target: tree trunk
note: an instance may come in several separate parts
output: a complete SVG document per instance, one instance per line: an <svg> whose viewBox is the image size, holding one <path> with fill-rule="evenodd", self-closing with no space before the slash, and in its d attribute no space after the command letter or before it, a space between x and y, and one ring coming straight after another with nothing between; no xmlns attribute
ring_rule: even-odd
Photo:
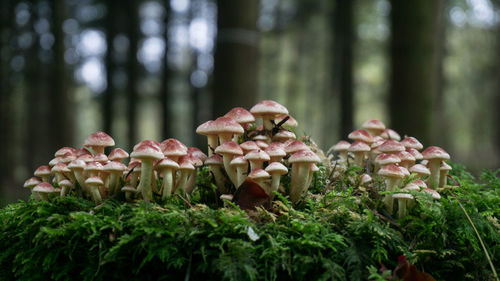
<svg viewBox="0 0 500 281"><path fill-rule="evenodd" d="M54 45L53 49L54 55L54 60L52 82L52 88L49 92L50 107L49 114L50 125L49 128L50 144L49 142L50 151L54 151L63 146L68 146L72 145L72 135L73 137L72 122L73 119L70 113L72 112L71 101L67 92L66 83L66 74L64 56L64 34L62 28L64 19L65 7L64 0L52 0L52 11L53 17L52 28L54 36Z"/></svg>
<svg viewBox="0 0 500 281"><path fill-rule="evenodd" d="M334 8L334 24L333 29L334 33L333 68L333 73L334 89L339 93L340 99L340 137L345 138L353 129L353 94L353 50L354 44L353 21L353 1L336 0L336 4Z"/></svg>
<svg viewBox="0 0 500 281"><path fill-rule="evenodd" d="M138 0L127 0L127 9L128 27L129 47L127 67L128 81L127 89L128 109L127 115L128 127L128 145L130 149L133 147L137 140L137 104L139 101L137 88L137 84L139 76L139 64L137 60L137 56L139 36L139 29Z"/></svg>
<svg viewBox="0 0 500 281"><path fill-rule="evenodd" d="M403 1L391 0L391 29L392 35L390 43L391 70L390 81L390 96L389 100L391 127L403 135L415 136L425 145L429 145L434 124L433 108L438 89L439 73L439 65L441 61L439 47L436 42L440 34L438 26L442 25L443 21L440 15L444 0L417 0Z"/></svg>
<svg viewBox="0 0 500 281"><path fill-rule="evenodd" d="M112 126L113 128L114 109L113 104L115 100L115 88L113 84L113 77L115 73L116 69L116 64L113 58L114 51L113 48L113 41L117 33L116 18L117 7L115 1L107 1L107 14L105 23L106 25L106 37L107 51L105 59L106 67L106 74L107 86L105 91L102 96L103 102L102 101L103 128L104 132L108 133L109 135L113 135Z"/></svg>
<svg viewBox="0 0 500 281"><path fill-rule="evenodd" d="M171 75L170 69L168 63L169 37L168 39L169 23L171 16L170 0L164 0L165 13L164 24L165 28L164 33L165 48L163 62L163 71L162 84L160 96L161 107L162 117L162 136L164 140L172 136L171 120L170 119L171 117L169 113L171 99L170 96L169 83Z"/></svg>
<svg viewBox="0 0 500 281"><path fill-rule="evenodd" d="M256 25L258 16L259 0L236 1L230 0L218 0L218 20L217 24L218 28L217 40L215 54L213 92L213 98L214 118L224 114L232 108L238 106L244 107L248 109L257 102L257 78L258 46L259 37Z"/></svg>

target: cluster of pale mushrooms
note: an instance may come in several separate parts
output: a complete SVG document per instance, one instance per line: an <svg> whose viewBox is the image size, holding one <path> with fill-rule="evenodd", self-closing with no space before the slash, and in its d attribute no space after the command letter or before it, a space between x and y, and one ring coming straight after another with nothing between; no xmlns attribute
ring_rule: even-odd
<svg viewBox="0 0 500 281"><path fill-rule="evenodd" d="M95 132L86 139L82 148L77 149L66 147L59 149L48 165L41 166L35 171L34 176L26 181L24 187L32 189L32 195L35 200L47 200L56 196L66 196L71 193L88 198L99 204L106 198L123 193L128 201L139 199L147 201L157 201L164 200L176 193L186 197L194 190L198 169L203 166L208 166L218 191L224 200L231 200L238 189L246 181L255 182L272 200L275 191L285 193L285 189L280 184L280 178L291 170L291 181L289 195L292 202L296 203L307 190L313 178L313 174L319 168L314 164L320 162L320 158L292 132L297 123L289 114L286 108L274 101L263 100L249 110L239 107L233 109L223 116L203 123L197 129L197 133L206 136L208 140L208 157L200 149L193 147L188 148L177 139L168 139L160 143L148 139L136 144L130 155L128 166L122 163L129 158L129 153L117 147L108 156L104 152L106 147L114 146L114 140L104 132Z"/></svg>
<svg viewBox="0 0 500 281"><path fill-rule="evenodd" d="M452 168L444 162L450 158L444 150L433 145L420 153L424 146L414 137L407 137L402 140L398 134L377 120L369 120L363 124L363 129L355 130L347 137L354 142L341 141L329 150L336 154L327 158L314 146L309 146L297 138L293 131L298 124L289 114L287 109L275 101L263 100L248 110L238 107L231 110L223 116L200 125L195 132L207 137L208 146L207 155L197 148L187 147L179 141L172 138L160 142L145 140L135 145L130 155L122 148L115 148L107 156L104 152L106 147L114 146L114 140L104 132L96 132L90 135L79 149L65 147L58 150L48 165L41 166L34 172L34 176L26 181L24 186L31 189L34 200L48 200L53 197L72 194L88 198L99 204L105 199L122 193L127 200L163 201L175 194L189 198L196 186L197 170L207 165L222 200L235 201L235 196L244 184L249 182L256 183L268 199L272 200L277 192L289 196L291 203L298 203L310 186L315 172L320 169L315 164L321 162L335 167L336 172L341 172L353 165L365 168L367 172L361 176L361 185L368 185L372 180L370 172L385 178L386 191L396 192L385 196L384 203L388 211L392 213L394 199L398 199L398 217L405 216L408 208L415 204L411 191L429 192L436 199L441 198L436 189L445 185L445 174ZM290 174L290 185L288 190L280 183L282 176ZM403 180L411 175L414 180L402 187Z"/></svg>
<svg viewBox="0 0 500 281"><path fill-rule="evenodd" d="M389 213L393 213L394 200L397 200L398 206L397 216L401 218L406 215L408 209L415 205L415 199L411 192L428 192L434 200L440 199L440 195L437 190L445 186L447 173L452 169L445 161L450 159L450 155L440 147L431 146L420 152L424 147L415 137L407 136L402 140L399 134L393 130L387 128L380 120L367 120L360 129L351 132L348 137L353 143L341 140L328 151L337 154L336 160L331 158L337 170L342 171L353 165L361 166L367 171L360 178L361 185L369 185L372 181L370 173L375 174L385 179L386 190L392 192L384 197L384 204ZM403 187L401 184L409 179L413 179Z"/></svg>

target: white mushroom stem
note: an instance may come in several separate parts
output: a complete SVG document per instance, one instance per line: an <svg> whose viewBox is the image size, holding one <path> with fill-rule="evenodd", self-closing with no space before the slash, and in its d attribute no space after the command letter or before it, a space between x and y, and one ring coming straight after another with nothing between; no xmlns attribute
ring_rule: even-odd
<svg viewBox="0 0 500 281"><path fill-rule="evenodd" d="M448 171L444 170L440 170L439 187L444 187L446 184L446 176Z"/></svg>
<svg viewBox="0 0 500 281"><path fill-rule="evenodd" d="M142 159L141 164L141 172L139 185L137 188L138 192L141 192L143 199L148 202L152 200L153 196L151 186L153 167L153 159Z"/></svg>
<svg viewBox="0 0 500 281"><path fill-rule="evenodd" d="M241 185L245 180L247 176L246 175L248 172L248 165L239 165L236 167L237 179L237 184L236 188L240 188L238 187L241 186Z"/></svg>
<svg viewBox="0 0 500 281"><path fill-rule="evenodd" d="M186 193L186 188L189 175L190 175L190 171L185 170L181 170L181 175L179 180L174 191L174 192L178 190L182 195L185 191Z"/></svg>
<svg viewBox="0 0 500 281"><path fill-rule="evenodd" d="M90 189L92 198L95 203L98 204L102 203L102 198L99 191L99 187L93 184L90 184Z"/></svg>
<svg viewBox="0 0 500 281"><path fill-rule="evenodd" d="M104 146L91 146L92 149L94 153L94 155L101 154L105 153L104 152Z"/></svg>
<svg viewBox="0 0 500 281"><path fill-rule="evenodd" d="M257 170L258 169L262 169L264 160L255 160L251 159L250 161L249 159L250 165L250 170L253 171Z"/></svg>
<svg viewBox="0 0 500 281"><path fill-rule="evenodd" d="M237 186L238 183L236 170L231 167L230 163L233 158L233 155L226 153L224 153L223 156L223 160L224 168L229 178L234 185Z"/></svg>
<svg viewBox="0 0 500 281"><path fill-rule="evenodd" d="M404 198L398 198L398 218L400 219L406 216L407 214L407 203L408 199Z"/></svg>
<svg viewBox="0 0 500 281"><path fill-rule="evenodd" d="M215 149L218 145L218 139L217 135L207 135L208 149L208 157L210 157L213 153Z"/></svg>
<svg viewBox="0 0 500 281"><path fill-rule="evenodd" d="M197 169L196 169L192 171L188 171L190 172L187 180L185 189L186 193L190 194L193 190L194 190L197 176Z"/></svg>
<svg viewBox="0 0 500 281"><path fill-rule="evenodd" d="M262 116L263 125L264 129L269 131L273 129L273 125L271 121L272 116L268 116L264 115L265 116Z"/></svg>
<svg viewBox="0 0 500 281"><path fill-rule="evenodd" d="M348 153L346 149L345 151L339 151L338 156L340 162L347 162L348 157Z"/></svg>
<svg viewBox="0 0 500 281"><path fill-rule="evenodd" d="M85 179L83 176L83 169L74 169L73 171L75 178L77 182L84 192L88 194L88 190L85 184Z"/></svg>
<svg viewBox="0 0 500 281"><path fill-rule="evenodd" d="M217 165L210 165L210 170L212 173L214 177L215 183L218 191L223 194L229 192L225 186L226 180L225 176L223 175L223 171L221 166Z"/></svg>
<svg viewBox="0 0 500 281"><path fill-rule="evenodd" d="M233 134L231 133L222 133L218 135L219 139L219 143L222 144L227 141L231 141L232 139ZM216 147L215 145L214 147Z"/></svg>
<svg viewBox="0 0 500 281"><path fill-rule="evenodd" d="M167 168L163 170L163 176L162 195L162 199L164 200L170 197L172 192L174 180L173 175L173 170L169 168Z"/></svg>
<svg viewBox="0 0 500 281"><path fill-rule="evenodd" d="M354 156L354 164L359 166L362 167L363 167L364 158L365 156L365 152L353 152Z"/></svg>
<svg viewBox="0 0 500 281"><path fill-rule="evenodd" d="M386 181L387 191L395 191L395 187L399 184L400 180L399 178L393 177L389 177L385 179L385 183ZM392 214L393 206L393 199L392 194L386 194L384 198L384 204L386 207L387 211L391 214Z"/></svg>
<svg viewBox="0 0 500 281"><path fill-rule="evenodd" d="M308 179L307 182L306 186L307 188L311 185L312 181L312 180L314 177L314 171L311 169L309 169Z"/></svg>
<svg viewBox="0 0 500 281"><path fill-rule="evenodd" d="M431 173L430 179L431 187L432 189L436 189L438 187L440 180L440 172L441 160L437 159L429 159L429 161L428 166Z"/></svg>
<svg viewBox="0 0 500 281"><path fill-rule="evenodd" d="M272 173L271 176L272 178L270 190L270 194L271 200L274 196L274 192L277 192L279 188L281 175L278 173Z"/></svg>
<svg viewBox="0 0 500 281"><path fill-rule="evenodd" d="M307 183L309 176L309 163L294 163L292 166L292 170L290 190L290 200L294 203L298 202L303 192L307 190Z"/></svg>

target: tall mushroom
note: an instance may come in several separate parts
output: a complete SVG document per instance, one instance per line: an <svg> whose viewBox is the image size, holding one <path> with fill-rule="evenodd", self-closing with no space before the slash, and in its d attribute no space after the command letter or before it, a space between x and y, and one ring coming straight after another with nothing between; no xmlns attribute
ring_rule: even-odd
<svg viewBox="0 0 500 281"><path fill-rule="evenodd" d="M279 162L272 162L266 167L265 171L271 175L271 181L272 179L269 195L272 199L274 196L274 192L277 192L280 184L280 180L281 176L287 174L288 170L286 166L285 166Z"/></svg>
<svg viewBox="0 0 500 281"><path fill-rule="evenodd" d="M385 178L386 185L387 189L387 191L395 191L396 185L397 187L400 182L403 177L404 179L404 174L402 170L397 166L393 164L391 164L381 168L378 172L378 176L379 175ZM392 195L388 194L390 195L386 195L384 199L384 203L389 213L392 213L393 207L393 199Z"/></svg>
<svg viewBox="0 0 500 281"><path fill-rule="evenodd" d="M223 173L223 160L221 156L217 154L213 154L205 160L205 165L208 165L211 172L212 172L217 189L220 193L224 194L229 192L229 190L226 186L226 179Z"/></svg>
<svg viewBox="0 0 500 281"><path fill-rule="evenodd" d="M354 143L350 145L348 151L353 153L354 155L354 164L363 167L363 165L366 153L370 151L370 146L364 142L360 141L355 141Z"/></svg>
<svg viewBox="0 0 500 281"><path fill-rule="evenodd" d="M285 107L278 103L274 101L270 100L264 100L251 107L250 112L257 118L261 118L263 125L264 129L269 131L274 127L271 121L275 118L280 115L288 115L288 111Z"/></svg>
<svg viewBox="0 0 500 281"><path fill-rule="evenodd" d="M441 161L445 160L449 160L450 158L449 154L441 148L436 146L432 146L425 149L422 153L424 159L428 161L428 166L431 173L431 188L435 189L439 186L440 170Z"/></svg>
<svg viewBox="0 0 500 281"><path fill-rule="evenodd" d="M89 147L93 150L94 154L94 155L100 153L104 153L104 148L110 146L114 146L115 144L114 140L107 134L103 132L100 131L92 133L84 142L84 146Z"/></svg>
<svg viewBox="0 0 500 281"><path fill-rule="evenodd" d="M53 193L55 189L54 188L50 183L46 182L41 182L43 183L40 183L33 188L33 192L36 192L43 201L49 201L49 194L51 194Z"/></svg>
<svg viewBox="0 0 500 281"><path fill-rule="evenodd" d="M338 155L339 161L343 163L347 162L348 156L348 150L351 144L349 142L342 140L341 139L333 148L333 149Z"/></svg>
<svg viewBox="0 0 500 281"><path fill-rule="evenodd" d="M161 150L151 145L143 144L138 147L131 153L131 157L141 160L141 173L139 186L137 188L138 192L141 192L144 200L148 202L153 199L151 184L151 180L153 172L153 161L163 159L164 156Z"/></svg>
<svg viewBox="0 0 500 281"><path fill-rule="evenodd" d="M381 134L385 128L386 128L384 123L383 122L376 119L371 119L362 124L362 128L369 132L372 136L377 136Z"/></svg>
<svg viewBox="0 0 500 281"><path fill-rule="evenodd" d="M250 162L250 170L253 171L257 169L262 169L263 167L263 163L270 160L270 157L265 151L261 150L253 150L245 155L244 158Z"/></svg>
<svg viewBox="0 0 500 281"><path fill-rule="evenodd" d="M178 163L172 160L167 157L166 157L161 160L161 161L157 163L156 168L159 170L163 177L163 181L161 191L162 189L162 199L164 200L170 197L172 193L172 191L174 187L174 175L176 171L179 167Z"/></svg>
<svg viewBox="0 0 500 281"><path fill-rule="evenodd" d="M103 180L98 176L93 176L86 179L85 184L89 187L91 196L95 204L99 204L102 203L102 199L101 194L99 190L101 189L104 184Z"/></svg>
<svg viewBox="0 0 500 281"><path fill-rule="evenodd" d="M452 170L452 167L445 162L443 161L440 168L440 178L439 187L442 187L446 185L446 176L448 173L448 172Z"/></svg>
<svg viewBox="0 0 500 281"><path fill-rule="evenodd" d="M218 145L218 139L216 131L216 127L213 120L210 120L198 126L196 130L196 133L207 137L208 147L207 153L209 157L213 154L213 152Z"/></svg>
<svg viewBox="0 0 500 281"><path fill-rule="evenodd" d="M247 176L248 172L248 161L242 156L237 156L231 160L230 165L233 169L236 169L237 180L237 184L234 186L238 189L240 185L244 182Z"/></svg>
<svg viewBox="0 0 500 281"><path fill-rule="evenodd" d="M237 179L236 170L233 169L230 165L231 160L235 157L238 156L242 155L243 153L242 149L240 148L238 144L232 141L226 141L219 146L215 149L215 153L222 155L224 164L224 167L227 174L233 185L237 186L238 182Z"/></svg>
<svg viewBox="0 0 500 281"><path fill-rule="evenodd" d="M297 203L302 195L308 188L307 184L309 177L310 163L316 163L320 162L319 157L313 152L309 150L299 150L292 155L288 160L289 163L292 164L292 169L290 191L290 199L293 203Z"/></svg>
<svg viewBox="0 0 500 281"><path fill-rule="evenodd" d="M37 168L34 173L35 176L38 177L42 178L42 181L45 182L49 183L50 181L51 173L51 169L48 165L44 165Z"/></svg>

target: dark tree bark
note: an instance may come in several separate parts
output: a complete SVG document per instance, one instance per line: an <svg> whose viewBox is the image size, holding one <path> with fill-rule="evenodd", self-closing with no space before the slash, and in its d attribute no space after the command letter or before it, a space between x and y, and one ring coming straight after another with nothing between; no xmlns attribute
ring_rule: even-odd
<svg viewBox="0 0 500 281"><path fill-rule="evenodd" d="M139 77L139 64L137 60L137 56L139 37L139 29L138 0L128 0L126 5L128 22L127 30L129 41L128 59L127 64L128 83L127 88L128 110L127 114L128 128L128 145L130 150L137 141L137 104L139 100L137 88L137 84Z"/></svg>
<svg viewBox="0 0 500 281"><path fill-rule="evenodd" d="M49 125L50 144L49 142L50 151L54 151L63 146L68 146L72 145L73 128L71 103L67 92L66 83L67 78L66 74L64 56L64 34L62 28L64 19L65 7L64 0L52 0L52 13L53 17L52 28L54 36L54 45L53 49L54 55L54 61L52 77L52 87L49 91L50 108L49 113L50 127Z"/></svg>
<svg viewBox="0 0 500 281"><path fill-rule="evenodd" d="M391 29L392 35L390 43L391 70L390 81L390 94L389 103L391 126L402 135L406 134L417 137L424 145L429 145L434 124L433 108L438 88L438 82L440 78L439 66L441 62L439 46L436 42L440 34L438 26L443 24L440 15L444 0L417 0L403 1L391 0Z"/></svg>
<svg viewBox="0 0 500 281"><path fill-rule="evenodd" d="M238 106L249 108L255 104L257 100L257 88L258 37L259 37L256 25L257 21L259 4L258 0L237 1L229 0L218 0L218 20L217 24L218 30L217 41L216 45L213 84L213 100L214 118L224 114L232 108Z"/></svg>
<svg viewBox="0 0 500 281"><path fill-rule="evenodd" d="M105 59L106 67L106 73L107 87L103 95L102 109L103 121L103 129L107 134L113 135L112 127L113 123L114 115L114 108L113 104L115 99L115 88L113 84L113 77L115 73L116 69L116 64L113 58L114 51L113 50L113 41L117 33L117 21L116 17L117 9L116 1L107 1L107 14L105 23L106 25L106 37L107 51Z"/></svg>
<svg viewBox="0 0 500 281"><path fill-rule="evenodd" d="M170 94L169 85L171 74L168 62L169 39L168 37L169 25L171 14L170 0L164 0L165 13L164 24L165 28L164 33L165 48L163 62L162 85L160 95L162 123L162 134L164 140L172 136L171 120L170 111Z"/></svg>
<svg viewBox="0 0 500 281"><path fill-rule="evenodd" d="M448 121L445 112L446 106L444 100L445 96L444 93L445 83L442 59L445 57L446 51L446 47L445 43L447 26L445 18L446 12L446 5L445 1L437 1L441 6L438 7L437 21L438 25L436 26L438 33L437 37L435 41L437 52L438 61L437 64L437 74L438 76L437 81L435 102L434 109L434 115L436 119L436 125L432 134L432 143L443 147L450 147L450 142L448 130Z"/></svg>
<svg viewBox="0 0 500 281"><path fill-rule="evenodd" d="M333 24L334 38L333 65L333 73L334 89L339 93L340 99L340 137L345 138L353 129L353 111L354 113L353 98L354 94L353 89L353 51L354 43L353 20L353 1L336 0L334 10Z"/></svg>

